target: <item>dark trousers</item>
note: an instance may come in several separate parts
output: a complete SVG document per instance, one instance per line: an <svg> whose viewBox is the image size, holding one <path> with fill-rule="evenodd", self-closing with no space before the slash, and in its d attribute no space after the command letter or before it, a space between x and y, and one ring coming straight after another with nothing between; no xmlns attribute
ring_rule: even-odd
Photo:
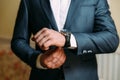
<svg viewBox="0 0 120 80"><path fill-rule="evenodd" d="M32 69L31 72L29 80L64 80L64 74L62 69L55 69L51 70L51 69L46 70L38 69Z"/></svg>

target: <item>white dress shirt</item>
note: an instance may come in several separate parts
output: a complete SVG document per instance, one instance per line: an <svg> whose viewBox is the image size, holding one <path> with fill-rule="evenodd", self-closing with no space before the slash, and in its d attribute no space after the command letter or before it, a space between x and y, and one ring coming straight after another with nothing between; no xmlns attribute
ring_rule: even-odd
<svg viewBox="0 0 120 80"><path fill-rule="evenodd" d="M67 15L69 8L71 0L50 0L50 3L53 14L56 22L59 30L62 30L64 26L67 16Z"/></svg>
<svg viewBox="0 0 120 80"><path fill-rule="evenodd" d="M54 17L58 27L59 31L63 29L64 25L65 24L68 12L70 6L71 0L50 0L50 4ZM76 41L73 35L71 35L71 37L70 41L71 47L77 47L76 42Z"/></svg>
<svg viewBox="0 0 120 80"><path fill-rule="evenodd" d="M58 27L59 32L61 30L62 30L65 24L66 20L70 5L71 1L72 0L48 0L50 1L50 5L55 19L56 23ZM74 38L73 34L71 34L70 42L71 46L69 47L75 47L73 48L77 47L75 37ZM39 62L40 58L41 55L39 55L37 59L37 65L36 63L37 68L39 68L46 69L44 68L40 65L40 60Z"/></svg>

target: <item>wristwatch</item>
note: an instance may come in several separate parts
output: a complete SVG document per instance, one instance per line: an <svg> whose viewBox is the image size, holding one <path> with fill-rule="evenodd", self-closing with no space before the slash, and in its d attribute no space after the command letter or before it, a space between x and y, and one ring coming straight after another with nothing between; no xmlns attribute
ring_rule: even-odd
<svg viewBox="0 0 120 80"><path fill-rule="evenodd" d="M64 47L70 47L70 44L71 32L70 32L65 29L61 30L60 32L65 38L66 39Z"/></svg>

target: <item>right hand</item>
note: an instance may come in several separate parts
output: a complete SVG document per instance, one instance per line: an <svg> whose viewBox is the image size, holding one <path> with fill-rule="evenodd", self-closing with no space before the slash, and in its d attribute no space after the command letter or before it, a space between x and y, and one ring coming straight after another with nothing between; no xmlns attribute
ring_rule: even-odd
<svg viewBox="0 0 120 80"><path fill-rule="evenodd" d="M50 69L54 69L58 68L63 65L66 59L66 56L64 52L63 48L57 48L53 50L49 50L47 51L41 56L40 61L41 65L46 68Z"/></svg>
<svg viewBox="0 0 120 80"><path fill-rule="evenodd" d="M51 29L45 28L42 29L35 34L32 38L33 42L34 40L40 48L40 49L45 50L49 50L50 45L51 46L62 47L65 45L65 37L59 32Z"/></svg>

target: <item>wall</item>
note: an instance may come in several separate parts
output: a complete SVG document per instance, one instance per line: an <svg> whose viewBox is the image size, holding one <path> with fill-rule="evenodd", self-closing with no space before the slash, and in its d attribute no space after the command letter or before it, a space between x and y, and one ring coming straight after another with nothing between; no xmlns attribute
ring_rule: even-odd
<svg viewBox="0 0 120 80"><path fill-rule="evenodd" d="M110 7L112 14L113 17L116 24L116 26L118 30L118 31L120 35L120 9L119 11L120 7L120 3L119 5L120 1L120 0L109 0L110 2Z"/></svg>
<svg viewBox="0 0 120 80"><path fill-rule="evenodd" d="M109 0L110 4L110 8L112 13L112 16L115 22L117 28L118 34L119 32L119 38L120 36L120 9L119 11L120 7L120 3L119 5L120 1L120 0ZM118 49L119 51L120 49L120 44ZM117 50L117 52L118 52L118 51ZM119 53L120 55L120 52Z"/></svg>
<svg viewBox="0 0 120 80"><path fill-rule="evenodd" d="M15 21L16 16L18 7L20 0L0 0L0 37L11 38L13 30L13 28Z"/></svg>

